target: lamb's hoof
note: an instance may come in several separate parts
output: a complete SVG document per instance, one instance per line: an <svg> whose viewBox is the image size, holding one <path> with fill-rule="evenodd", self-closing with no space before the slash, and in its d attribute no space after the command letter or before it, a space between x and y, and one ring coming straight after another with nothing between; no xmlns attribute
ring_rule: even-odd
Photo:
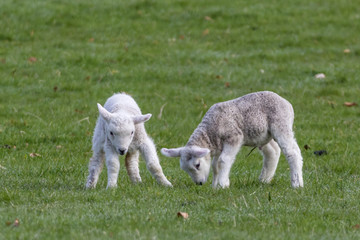
<svg viewBox="0 0 360 240"><path fill-rule="evenodd" d="M303 183L302 182L298 182L296 183L292 182L292 187L295 188L300 188L301 187L302 188L303 187Z"/></svg>
<svg viewBox="0 0 360 240"><path fill-rule="evenodd" d="M117 184L116 183L114 184L108 184L106 188L107 189L113 189L117 188Z"/></svg>
<svg viewBox="0 0 360 240"><path fill-rule="evenodd" d="M230 182L228 179L227 181L221 182L219 181L217 185L214 186L213 184L213 187L215 189L222 189L229 188L230 184Z"/></svg>
<svg viewBox="0 0 360 240"><path fill-rule="evenodd" d="M272 180L272 177L267 177L269 178L265 177L260 177L259 180L261 183L269 184Z"/></svg>
<svg viewBox="0 0 360 240"><path fill-rule="evenodd" d="M87 182L85 187L87 190L90 189L95 189L96 185L91 182Z"/></svg>
<svg viewBox="0 0 360 240"><path fill-rule="evenodd" d="M294 174L296 175L292 176L291 181L292 187L295 188L303 187L304 183L303 185L303 179L301 174Z"/></svg>
<svg viewBox="0 0 360 240"><path fill-rule="evenodd" d="M165 181L161 181L160 184L166 187L173 187L171 183L167 180L163 180Z"/></svg>
<svg viewBox="0 0 360 240"><path fill-rule="evenodd" d="M134 184L138 184L142 183L142 179L140 178L133 178L135 179L131 179L131 182Z"/></svg>

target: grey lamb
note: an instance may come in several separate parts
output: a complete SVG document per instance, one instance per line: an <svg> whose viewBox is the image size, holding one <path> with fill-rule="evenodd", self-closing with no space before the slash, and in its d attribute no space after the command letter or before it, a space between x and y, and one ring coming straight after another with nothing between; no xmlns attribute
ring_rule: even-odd
<svg viewBox="0 0 360 240"><path fill-rule="evenodd" d="M303 163L301 152L295 139L293 130L294 112L291 104L286 100L275 93L268 91L262 91L248 94L233 100L228 101L215 104L210 108L203 118L201 123L197 127L184 147L169 149L163 148L161 151L163 155L170 157L180 157L180 167L188 173L196 184L201 185L207 181L211 165L213 170L213 179L212 186L215 188L219 186L224 189L230 185L229 176L230 170L238 152L242 146L247 146L258 147L263 156L263 167L260 176L260 181L267 183L271 181L275 173L280 155L280 148L289 162L292 187L303 187L302 167Z"/></svg>

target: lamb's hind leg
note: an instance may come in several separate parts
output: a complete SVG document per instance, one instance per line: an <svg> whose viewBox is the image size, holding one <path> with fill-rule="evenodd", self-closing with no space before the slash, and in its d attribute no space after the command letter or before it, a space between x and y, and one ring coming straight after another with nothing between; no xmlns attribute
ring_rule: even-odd
<svg viewBox="0 0 360 240"><path fill-rule="evenodd" d="M89 165L89 175L87 179L86 188L95 188L100 174L104 165L104 152L101 150L94 152L93 155L90 160Z"/></svg>
<svg viewBox="0 0 360 240"><path fill-rule="evenodd" d="M172 185L167 179L163 173L161 165L160 165L155 146L153 142L150 138L146 138L144 142L144 143L141 144L140 149L139 149L142 155L145 160L147 168L150 172L161 185L172 187Z"/></svg>
<svg viewBox="0 0 360 240"><path fill-rule="evenodd" d="M277 143L273 140L272 140L267 144L265 145L260 148L260 151L263 156L263 166L261 174L259 178L260 181L265 183L269 183L272 179L275 173L278 163L281 151Z"/></svg>
<svg viewBox="0 0 360 240"><path fill-rule="evenodd" d="M141 182L141 177L139 173L139 152L137 151L133 152L128 152L125 159L125 163L127 171L128 174L132 182L135 183Z"/></svg>
<svg viewBox="0 0 360 240"><path fill-rule="evenodd" d="M294 137L293 131L289 130L289 131L280 135L274 137L275 141L276 140L285 156L287 160L290 167L290 171L291 181L292 187L296 188L299 187L303 187L303 179L302 172L303 160L302 158L300 149Z"/></svg>

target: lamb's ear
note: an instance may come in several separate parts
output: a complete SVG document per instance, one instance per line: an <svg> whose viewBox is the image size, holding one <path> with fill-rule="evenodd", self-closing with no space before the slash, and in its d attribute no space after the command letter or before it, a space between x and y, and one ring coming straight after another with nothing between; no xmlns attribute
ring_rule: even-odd
<svg viewBox="0 0 360 240"><path fill-rule="evenodd" d="M171 157L180 157L180 154L182 147L180 148L175 148L171 149L163 148L162 147L161 152L164 156Z"/></svg>
<svg viewBox="0 0 360 240"><path fill-rule="evenodd" d="M144 115L140 115L133 117L134 124L137 124L142 123L147 121L151 118L152 114L146 114Z"/></svg>
<svg viewBox="0 0 360 240"><path fill-rule="evenodd" d="M112 114L105 109L105 108L100 105L102 104L97 103L98 109L101 116L108 122L109 122L112 116Z"/></svg>
<svg viewBox="0 0 360 240"><path fill-rule="evenodd" d="M192 149L191 154L197 158L201 158L205 156L210 153L210 150L206 148L194 148L196 149Z"/></svg>

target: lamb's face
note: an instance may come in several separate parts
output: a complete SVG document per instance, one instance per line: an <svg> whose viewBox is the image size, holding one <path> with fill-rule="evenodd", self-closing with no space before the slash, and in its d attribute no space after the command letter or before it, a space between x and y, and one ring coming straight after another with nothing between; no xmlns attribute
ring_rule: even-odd
<svg viewBox="0 0 360 240"><path fill-rule="evenodd" d="M145 122L151 118L151 114L140 115L136 116L132 116L122 113L111 113L109 112L99 104L98 105L99 113L105 121L105 133L106 137L110 142L116 152L122 155L126 154L132 141L135 134L135 125Z"/></svg>
<svg viewBox="0 0 360 240"><path fill-rule="evenodd" d="M167 149L163 148L161 151L163 155L170 157L180 157L180 166L183 170L189 174L192 179L196 184L201 185L206 182L209 175L210 170L211 166L211 162L209 153L209 149L192 146L193 147L186 147L171 149Z"/></svg>
<svg viewBox="0 0 360 240"><path fill-rule="evenodd" d="M133 139L135 131L135 125L132 119L126 116L116 115L114 115L107 125L106 130L106 134L108 141L109 139L116 152L122 155L126 154L131 143Z"/></svg>
<svg viewBox="0 0 360 240"><path fill-rule="evenodd" d="M206 159L206 156L200 158L195 155L191 152L189 153L185 153L181 155L180 160L180 167L186 172L187 172L192 179L196 184L200 185L204 184L207 180L209 175L210 169L210 161Z"/></svg>

